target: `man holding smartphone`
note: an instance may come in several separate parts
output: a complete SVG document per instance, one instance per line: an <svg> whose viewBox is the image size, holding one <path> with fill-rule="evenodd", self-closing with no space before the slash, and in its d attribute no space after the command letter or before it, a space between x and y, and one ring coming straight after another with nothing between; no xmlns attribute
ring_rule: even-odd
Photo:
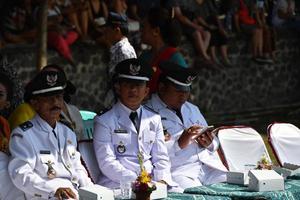
<svg viewBox="0 0 300 200"><path fill-rule="evenodd" d="M180 187L177 192L183 191L185 188L211 184L226 181L226 169L219 158L216 151L218 148L218 141L211 132L209 128L203 132L202 129L208 126L206 121L197 107L187 101L189 97L192 81L196 78L196 74L192 70L187 68L183 68L176 64L171 62L163 62L160 66L163 72L159 80L158 93L152 95L151 99L148 101L147 106L157 112L161 115L163 127L167 139L166 143L171 162L171 171L173 180L178 183Z"/></svg>

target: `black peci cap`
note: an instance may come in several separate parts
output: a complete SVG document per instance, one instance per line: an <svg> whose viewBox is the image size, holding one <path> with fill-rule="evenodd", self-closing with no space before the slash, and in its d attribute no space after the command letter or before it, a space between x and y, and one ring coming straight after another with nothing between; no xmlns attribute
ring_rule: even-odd
<svg viewBox="0 0 300 200"><path fill-rule="evenodd" d="M65 76L63 72L57 71L42 71L31 81L30 85L31 86L27 89L32 90L27 92L31 93L31 96L49 96L54 95L58 93L62 93L66 87L67 81Z"/></svg>
<svg viewBox="0 0 300 200"><path fill-rule="evenodd" d="M133 59L127 59L122 61L116 65L116 71L118 80L119 79L125 79L137 81L149 81L152 76L153 71L151 67L149 66L143 66L139 60L135 58L131 58Z"/></svg>
<svg viewBox="0 0 300 200"><path fill-rule="evenodd" d="M167 80L173 83L175 87L179 90L189 92L191 88L192 81L196 78L197 74L195 71L189 68L186 68L179 65L173 62L169 61L164 61L159 64L159 66L162 71L161 77L162 76Z"/></svg>

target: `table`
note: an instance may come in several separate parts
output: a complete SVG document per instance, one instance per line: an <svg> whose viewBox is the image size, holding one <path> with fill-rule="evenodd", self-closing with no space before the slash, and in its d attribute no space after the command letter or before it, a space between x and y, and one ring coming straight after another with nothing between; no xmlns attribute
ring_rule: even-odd
<svg viewBox="0 0 300 200"><path fill-rule="evenodd" d="M209 196L210 198L215 196L217 200L218 199L223 197L227 197L224 199L233 199L231 200L240 199L256 199L279 200L300 200L300 180L287 179L285 182L285 191L260 192L256 192L248 191L248 187L237 185L225 183L211 184L213 185L189 188L184 191L186 194L197 195L201 195L205 197Z"/></svg>
<svg viewBox="0 0 300 200"><path fill-rule="evenodd" d="M207 186L202 186L185 189L184 193L177 193L169 192L167 198L160 200L300 200L300 176L296 177L291 177L291 179L285 180L285 191L259 192L248 191L248 188L245 186L237 185L226 183L220 183L214 184ZM120 198L115 198L118 200Z"/></svg>

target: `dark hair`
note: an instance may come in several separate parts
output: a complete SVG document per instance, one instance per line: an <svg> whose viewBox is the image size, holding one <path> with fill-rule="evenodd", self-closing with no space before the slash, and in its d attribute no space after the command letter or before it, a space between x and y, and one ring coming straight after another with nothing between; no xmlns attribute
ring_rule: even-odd
<svg viewBox="0 0 300 200"><path fill-rule="evenodd" d="M129 31L128 26L129 25L112 25L113 28L119 27L121 32L123 36L128 36Z"/></svg>
<svg viewBox="0 0 300 200"><path fill-rule="evenodd" d="M13 96L13 83L8 77L6 74L0 73L0 83L3 84L7 91L7 100L10 101L11 101L11 100Z"/></svg>
<svg viewBox="0 0 300 200"><path fill-rule="evenodd" d="M171 46L176 47L179 45L181 38L181 29L180 25L177 20L174 19L168 11L169 10L162 8L158 7L154 7L149 10L147 17L147 20L151 27L153 28L158 27L160 30L163 41L167 44Z"/></svg>

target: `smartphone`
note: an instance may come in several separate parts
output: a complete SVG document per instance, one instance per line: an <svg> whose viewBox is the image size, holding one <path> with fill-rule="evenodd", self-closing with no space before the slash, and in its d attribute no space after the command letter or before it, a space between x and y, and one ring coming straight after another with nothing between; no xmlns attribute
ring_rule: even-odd
<svg viewBox="0 0 300 200"><path fill-rule="evenodd" d="M194 139L199 136L206 132L207 131L215 129L214 128L214 126L212 125L204 127L203 127L198 134L193 137L192 139Z"/></svg>

